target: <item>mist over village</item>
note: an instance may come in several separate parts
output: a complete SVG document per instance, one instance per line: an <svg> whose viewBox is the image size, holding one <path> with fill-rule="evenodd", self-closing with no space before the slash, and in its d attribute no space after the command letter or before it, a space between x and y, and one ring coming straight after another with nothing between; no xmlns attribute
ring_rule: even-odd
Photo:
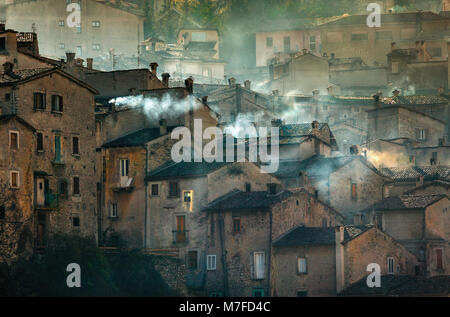
<svg viewBox="0 0 450 317"><path fill-rule="evenodd" d="M351 297L450 297L450 0L0 0L0 297L103 297L244 298ZM178 310L213 313L214 306L189 306L189 302ZM240 306L240 310L268 310L269 299L266 306ZM224 305L224 311L236 311L236 307Z"/></svg>

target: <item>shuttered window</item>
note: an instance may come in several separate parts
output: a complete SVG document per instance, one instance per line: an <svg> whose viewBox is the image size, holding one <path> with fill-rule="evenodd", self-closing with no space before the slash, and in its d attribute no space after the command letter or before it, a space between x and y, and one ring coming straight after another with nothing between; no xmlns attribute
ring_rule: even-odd
<svg viewBox="0 0 450 317"><path fill-rule="evenodd" d="M265 278L265 252L254 252L254 278L260 280Z"/></svg>

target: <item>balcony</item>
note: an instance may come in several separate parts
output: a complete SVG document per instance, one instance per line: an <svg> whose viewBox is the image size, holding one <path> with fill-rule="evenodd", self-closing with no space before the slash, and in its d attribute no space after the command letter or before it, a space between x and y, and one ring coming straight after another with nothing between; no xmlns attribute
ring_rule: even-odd
<svg viewBox="0 0 450 317"><path fill-rule="evenodd" d="M188 243L189 239L189 231L185 230L174 230L173 232L172 230L173 236L173 244L184 244Z"/></svg>
<svg viewBox="0 0 450 317"><path fill-rule="evenodd" d="M127 177L127 176L125 177L121 177L120 181L113 189L113 190L115 193L124 192L132 192L134 188L133 183L133 178L131 177Z"/></svg>
<svg viewBox="0 0 450 317"><path fill-rule="evenodd" d="M44 198L44 203L42 204L36 204L35 209L38 210L45 211L49 211L58 209L59 205L58 195L54 194L53 194L50 192L46 192Z"/></svg>

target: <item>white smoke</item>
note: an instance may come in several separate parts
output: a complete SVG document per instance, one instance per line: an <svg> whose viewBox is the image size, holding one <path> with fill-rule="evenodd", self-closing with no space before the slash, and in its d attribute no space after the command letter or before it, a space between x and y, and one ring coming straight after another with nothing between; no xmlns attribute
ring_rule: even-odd
<svg viewBox="0 0 450 317"><path fill-rule="evenodd" d="M166 93L162 98L148 97L142 95L113 98L108 102L117 106L127 109L132 108L142 108L144 112L150 119L154 119L156 120L162 117L167 118L176 118L190 110L194 110L202 104L196 100L196 98L190 95L184 99L174 99L171 95Z"/></svg>
<svg viewBox="0 0 450 317"><path fill-rule="evenodd" d="M229 124L225 126L224 131L225 133L233 135L236 138L243 138L248 137L252 138L257 136L256 124L262 120L265 113L259 112L257 113L242 113L237 116L234 122ZM266 127L270 128L270 125Z"/></svg>

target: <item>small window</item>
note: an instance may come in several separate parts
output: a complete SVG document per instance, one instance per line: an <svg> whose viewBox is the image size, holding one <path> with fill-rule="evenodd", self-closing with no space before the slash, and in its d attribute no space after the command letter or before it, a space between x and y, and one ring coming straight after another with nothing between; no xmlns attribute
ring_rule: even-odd
<svg viewBox="0 0 450 317"><path fill-rule="evenodd" d="M421 141L427 140L426 139L427 135L426 134L426 129L422 128L415 128L415 132L416 140Z"/></svg>
<svg viewBox="0 0 450 317"><path fill-rule="evenodd" d="M59 195L62 197L67 197L67 182L65 180L61 180L59 183Z"/></svg>
<svg viewBox="0 0 450 317"><path fill-rule="evenodd" d="M6 215L6 211L5 206L0 206L0 220L1 220L5 219Z"/></svg>
<svg viewBox="0 0 450 317"><path fill-rule="evenodd" d="M72 219L72 224L74 228L76 228L80 227L80 218L78 216L74 216Z"/></svg>
<svg viewBox="0 0 450 317"><path fill-rule="evenodd" d="M74 177L73 180L73 195L80 195L80 188L79 177Z"/></svg>
<svg viewBox="0 0 450 317"><path fill-rule="evenodd" d="M15 131L10 131L9 135L10 139L10 149L13 150L18 150L19 146L19 132Z"/></svg>
<svg viewBox="0 0 450 317"><path fill-rule="evenodd" d="M117 218L118 216L118 204L116 203L112 203L111 206L110 213L110 217L113 218Z"/></svg>
<svg viewBox="0 0 450 317"><path fill-rule="evenodd" d="M436 256L436 269L438 270L442 270L444 269L443 260L443 249L437 249L435 250Z"/></svg>
<svg viewBox="0 0 450 317"><path fill-rule="evenodd" d="M234 234L238 234L241 233L241 218L233 218L233 232Z"/></svg>
<svg viewBox="0 0 450 317"><path fill-rule="evenodd" d="M6 39L5 37L1 37L0 40L0 51L2 51L6 50Z"/></svg>
<svg viewBox="0 0 450 317"><path fill-rule="evenodd" d="M80 154L79 151L79 138L77 137L73 137L72 139L73 149L73 153L74 155L78 155Z"/></svg>
<svg viewBox="0 0 450 317"><path fill-rule="evenodd" d="M216 270L216 255L208 255L207 258L207 270Z"/></svg>
<svg viewBox="0 0 450 317"><path fill-rule="evenodd" d="M245 189L247 193L251 192L251 184L250 183L246 183L245 185Z"/></svg>
<svg viewBox="0 0 450 317"><path fill-rule="evenodd" d="M100 21L92 21L92 27L95 28L99 28L100 26Z"/></svg>
<svg viewBox="0 0 450 317"><path fill-rule="evenodd" d="M65 49L65 44L63 43L58 43L58 48L61 49Z"/></svg>
<svg viewBox="0 0 450 317"><path fill-rule="evenodd" d="M427 50L431 56L432 57L441 57L442 55L442 49L439 47L435 48L428 48Z"/></svg>
<svg viewBox="0 0 450 317"><path fill-rule="evenodd" d="M328 219L324 218L322 220L322 227L326 228L327 226L327 220Z"/></svg>
<svg viewBox="0 0 450 317"><path fill-rule="evenodd" d="M388 257L388 264L387 262L388 266L388 274L394 274L395 261L394 258L390 257Z"/></svg>
<svg viewBox="0 0 450 317"><path fill-rule="evenodd" d="M124 177L129 175L129 160L127 159L121 159L120 162L120 176Z"/></svg>
<svg viewBox="0 0 450 317"><path fill-rule="evenodd" d="M188 254L188 268L191 269L197 269L198 263L198 252L196 251L189 251Z"/></svg>
<svg viewBox="0 0 450 317"><path fill-rule="evenodd" d="M178 197L179 196L179 192L178 183L176 182L170 182L169 185L169 197L174 198Z"/></svg>
<svg viewBox="0 0 450 317"><path fill-rule="evenodd" d="M44 151L43 140L43 134L39 132L37 134L37 151L40 152Z"/></svg>
<svg viewBox="0 0 450 317"><path fill-rule="evenodd" d="M274 195L276 194L276 190L277 184L273 183L269 183L271 184L267 184L268 187L268 191L270 195Z"/></svg>
<svg viewBox="0 0 450 317"><path fill-rule="evenodd" d="M58 26L63 27L65 26L65 21L63 20L58 20Z"/></svg>
<svg viewBox="0 0 450 317"><path fill-rule="evenodd" d="M52 111L55 112L62 112L63 110L63 97L58 95L52 95Z"/></svg>
<svg viewBox="0 0 450 317"><path fill-rule="evenodd" d="M266 40L266 46L269 47L273 47L273 38L271 37L267 37Z"/></svg>
<svg viewBox="0 0 450 317"><path fill-rule="evenodd" d="M265 252L254 252L254 275L255 279L261 280L265 278Z"/></svg>
<svg viewBox="0 0 450 317"><path fill-rule="evenodd" d="M192 201L192 191L184 191L184 199L183 197L184 202L189 203Z"/></svg>
<svg viewBox="0 0 450 317"><path fill-rule="evenodd" d="M151 187L151 195L154 196L159 196L159 185L157 184L152 184Z"/></svg>
<svg viewBox="0 0 450 317"><path fill-rule="evenodd" d="M392 62L392 70L391 70L393 74L398 74L399 72L399 62Z"/></svg>
<svg viewBox="0 0 450 317"><path fill-rule="evenodd" d="M34 109L43 110L46 108L45 97L45 95L46 94L37 92L38 93L34 93Z"/></svg>
<svg viewBox="0 0 450 317"><path fill-rule="evenodd" d="M5 100L6 102L10 101L11 97L11 94L7 93L5 95Z"/></svg>
<svg viewBox="0 0 450 317"><path fill-rule="evenodd" d="M307 272L307 260L308 259L299 257L297 260L297 270L298 274L306 274Z"/></svg>
<svg viewBox="0 0 450 317"><path fill-rule="evenodd" d="M357 198L357 184L355 183L351 183L351 198L352 200L356 200Z"/></svg>
<svg viewBox="0 0 450 317"><path fill-rule="evenodd" d="M376 39L379 40L391 40L392 38L392 31L379 31L377 32L376 33Z"/></svg>
<svg viewBox="0 0 450 317"><path fill-rule="evenodd" d="M96 51L100 51L101 49L101 45L99 44L93 44L92 47L92 49Z"/></svg>
<svg viewBox="0 0 450 317"><path fill-rule="evenodd" d="M311 51L315 51L316 49L316 37L314 36L310 36L309 41L310 45L310 49Z"/></svg>
<svg viewBox="0 0 450 317"><path fill-rule="evenodd" d="M210 293L210 297L222 297L222 293L218 291L214 292L212 292Z"/></svg>
<svg viewBox="0 0 450 317"><path fill-rule="evenodd" d="M284 37L283 43L284 47L284 52L286 52L286 53L290 52L291 48L291 41L289 36L285 36L287 37Z"/></svg>
<svg viewBox="0 0 450 317"><path fill-rule="evenodd" d="M19 172L17 171L11 171L10 174L10 184L11 188L19 188L20 184L19 179Z"/></svg>

